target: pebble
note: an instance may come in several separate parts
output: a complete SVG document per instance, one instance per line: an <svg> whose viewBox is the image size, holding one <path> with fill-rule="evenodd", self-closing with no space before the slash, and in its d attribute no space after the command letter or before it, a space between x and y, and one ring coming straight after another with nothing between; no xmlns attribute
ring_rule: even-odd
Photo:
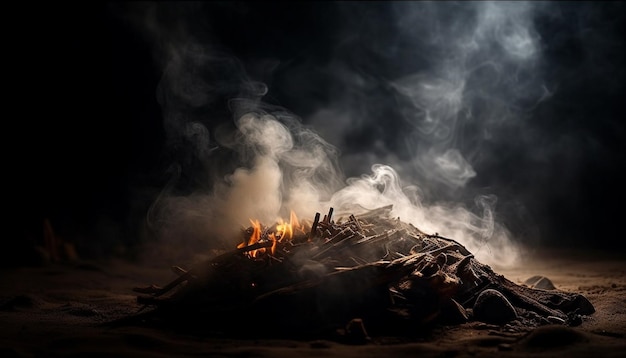
<svg viewBox="0 0 626 358"><path fill-rule="evenodd" d="M549 290L553 290L556 288L550 279L544 276L535 276L528 278L524 283L531 288L538 289Z"/></svg>
<svg viewBox="0 0 626 358"><path fill-rule="evenodd" d="M473 307L473 312L475 320L486 323L501 325L511 321L518 317L516 310L506 297L498 291L494 289L486 289L479 295Z"/></svg>

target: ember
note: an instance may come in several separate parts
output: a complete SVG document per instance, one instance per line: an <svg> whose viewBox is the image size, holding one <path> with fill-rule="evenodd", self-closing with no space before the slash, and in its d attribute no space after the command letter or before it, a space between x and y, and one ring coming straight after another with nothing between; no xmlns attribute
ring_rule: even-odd
<svg viewBox="0 0 626 358"><path fill-rule="evenodd" d="M299 233L305 235L305 228L299 222L295 213L291 212L289 223L285 223L281 220L273 227L263 229L260 222L257 220L250 220L252 226L244 232L244 241L236 247L239 249L244 249L259 242L263 244L264 247L256 249L250 251L244 250L246 255L251 258L257 258L268 253L266 247L268 242L272 243L271 247L269 251L273 256L276 252L276 248L279 243L286 243L294 238L294 230L297 235Z"/></svg>
<svg viewBox="0 0 626 358"><path fill-rule="evenodd" d="M321 220L319 212L313 221L299 221L293 212L289 224L281 222L267 228L256 220L244 233L244 241L235 250L220 255L188 271L178 267L173 268L179 277L164 287L137 288L139 303L153 310L128 318L125 322L164 322L170 324L198 325L213 332L262 335L264 331L276 335L331 336L355 339L355 333L379 335L415 332L440 324L447 325L476 321L507 326L513 330L557 322L568 325L578 325L582 315L592 314L595 309L583 295L555 290L545 290L515 284L479 262L464 246L452 239L424 233L414 226L389 216L392 208L388 206L359 215L340 216L334 221L332 208Z"/></svg>

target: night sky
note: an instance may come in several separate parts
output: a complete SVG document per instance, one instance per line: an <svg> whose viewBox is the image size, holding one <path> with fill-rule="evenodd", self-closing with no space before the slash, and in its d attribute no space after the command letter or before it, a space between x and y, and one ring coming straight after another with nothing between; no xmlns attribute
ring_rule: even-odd
<svg viewBox="0 0 626 358"><path fill-rule="evenodd" d="M477 195L496 197L495 217L525 244L625 250L623 230L626 174L626 126L621 118L624 107L624 4L620 2L590 2L514 3L503 11L484 6L489 3L329 2L85 3L23 5L10 12L14 20L5 55L11 64L4 68L10 111L5 112L5 149L12 232L5 240L24 250L41 241L42 219L49 218L57 233L76 245L80 255L87 257L114 255L150 239L144 227L147 210L168 181L173 162L182 172L176 189L182 192L204 188L197 170L233 169L230 153L222 153L212 135L232 121L227 101L242 92L242 84L266 84L265 103L287 109L340 151L339 162L346 178L362 175L374 163L390 164L407 183L420 185L425 202L458 202L471 208ZM217 148L209 166L201 164L165 120L169 114L204 126L210 135L209 148Z"/></svg>

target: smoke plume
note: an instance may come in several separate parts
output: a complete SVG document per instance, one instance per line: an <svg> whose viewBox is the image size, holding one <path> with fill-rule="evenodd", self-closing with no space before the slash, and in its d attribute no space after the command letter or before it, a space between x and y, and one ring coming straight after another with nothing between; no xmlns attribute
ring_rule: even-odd
<svg viewBox="0 0 626 358"><path fill-rule="evenodd" d="M240 239L240 230L254 218L269 225L293 210L303 219L333 207L338 212L356 212L393 204L392 214L426 232L436 233L458 240L484 262L501 266L513 263L521 250L498 213L499 194L492 190L503 182L511 168L493 167L511 153L500 148L533 147L532 131L523 130L537 108L553 96L557 86L546 77L545 44L537 26L537 18L548 14L548 4L531 2L418 2L362 3L345 2L320 5L310 18L328 15L319 36L325 44L323 52L311 44L310 35L288 20L280 32L261 19L272 12L271 6L255 7L251 4L140 4L130 11L154 46L156 60L164 65L163 75L157 91L167 135L171 180L152 208L149 219L162 241L190 248L232 248ZM243 20L226 24L220 17L222 13ZM286 53L271 54L282 40ZM288 24L293 25L293 41L288 41ZM303 109L302 113L294 113L288 105ZM300 51L287 52L301 43Z"/></svg>

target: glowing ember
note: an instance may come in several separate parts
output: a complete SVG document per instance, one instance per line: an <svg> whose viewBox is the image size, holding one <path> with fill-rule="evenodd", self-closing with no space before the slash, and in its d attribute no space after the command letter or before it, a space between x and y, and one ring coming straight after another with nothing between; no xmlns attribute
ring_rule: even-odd
<svg viewBox="0 0 626 358"><path fill-rule="evenodd" d="M291 211L289 223L284 222L283 218L279 218L277 224L270 228L263 229L259 221L250 219L252 231L249 238L236 247L240 249L259 243L262 243L272 241L272 245L270 248L270 252L273 256L277 249L278 243L283 244L290 243L296 234L306 235L306 229L305 225L300 223L295 212ZM251 258L260 258L263 254L267 254L267 249L264 247L246 252L246 255Z"/></svg>

